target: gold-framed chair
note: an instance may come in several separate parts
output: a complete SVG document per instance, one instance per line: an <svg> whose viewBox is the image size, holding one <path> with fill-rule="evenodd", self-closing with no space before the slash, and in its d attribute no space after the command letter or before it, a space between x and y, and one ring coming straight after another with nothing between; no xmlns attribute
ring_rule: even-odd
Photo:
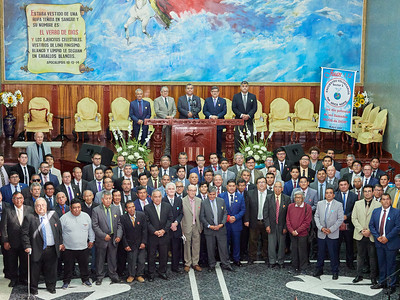
<svg viewBox="0 0 400 300"><path fill-rule="evenodd" d="M290 107L288 102L282 98L275 98L270 104L270 112L268 116L269 120L269 132L290 132L292 139L292 132L294 131L294 127L291 119L293 115L290 111Z"/></svg>
<svg viewBox="0 0 400 300"><path fill-rule="evenodd" d="M108 115L109 119L109 129L111 133L111 140L113 140L113 136L112 132L115 130L127 131L129 127L130 124L132 130L132 122L129 117L129 113L130 103L127 99L122 97L117 97L119 98L114 99L112 103L111 104L111 111Z"/></svg>
<svg viewBox="0 0 400 300"><path fill-rule="evenodd" d="M76 142L80 141L79 140L79 133L82 132L93 132L91 133L97 132L97 139L100 143L100 131L102 130L101 125L101 115L98 111L98 105L92 98L86 97L82 99L77 103L77 112L74 117L75 119L75 132L77 133L77 137Z"/></svg>
<svg viewBox="0 0 400 300"><path fill-rule="evenodd" d="M25 142L27 139L27 132L40 132L47 133L48 140L51 141L51 132L53 129L52 121L53 119L53 115L50 111L50 106L49 102L46 98L42 97L35 97L30 100L28 107L28 113L24 113L24 132Z"/></svg>
<svg viewBox="0 0 400 300"><path fill-rule="evenodd" d="M355 140L357 139L360 132L362 132L363 125L364 126L370 126L372 125L380 110L380 107L378 106L376 107L374 107L370 112L367 119L364 121L359 120L356 124L354 124L352 128L352 132L346 134L348 134L352 139L352 143L351 145L353 148Z"/></svg>
<svg viewBox="0 0 400 300"><path fill-rule="evenodd" d="M205 119L205 116L203 112L203 109L205 101L203 98L200 98L201 102L201 109L199 113L198 112L199 119Z"/></svg>
<svg viewBox="0 0 400 300"><path fill-rule="evenodd" d="M314 105L309 99L305 98L300 98L302 99L297 100L295 104L295 111L292 118L294 126L294 129L296 136L295 140L298 141L300 133L305 132L306 134L309 132L319 132L317 120L318 120L319 114L314 112Z"/></svg>
<svg viewBox="0 0 400 300"><path fill-rule="evenodd" d="M379 152L382 157L382 144L386 126L387 122L387 113L388 113L387 109L384 109L378 113L372 124L368 124L364 123L362 127L362 131L358 134L357 141L359 144L358 152L361 150L361 144L367 145L367 151L366 155L369 156L370 146L371 142L375 147L376 154L378 151L378 145L379 147Z"/></svg>
<svg viewBox="0 0 400 300"><path fill-rule="evenodd" d="M267 132L268 130L267 119L268 121L268 116L267 114L263 112L263 106L261 102L262 101L257 100L257 110L254 116L254 125L258 133L259 132Z"/></svg>

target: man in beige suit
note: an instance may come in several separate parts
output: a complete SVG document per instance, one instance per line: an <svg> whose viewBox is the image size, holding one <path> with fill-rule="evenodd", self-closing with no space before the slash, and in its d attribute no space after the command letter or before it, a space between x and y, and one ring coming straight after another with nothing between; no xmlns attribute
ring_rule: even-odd
<svg viewBox="0 0 400 300"><path fill-rule="evenodd" d="M195 196L196 195L197 187L193 185L189 185L187 189L187 195L182 200L183 213L183 217L181 221L181 226L183 234L186 240L184 240L184 256L185 264L184 271L189 272L191 266L193 266L193 269L197 271L202 271L201 267L198 264L200 252L200 243L202 227L200 219L200 211L202 202L201 199Z"/></svg>
<svg viewBox="0 0 400 300"><path fill-rule="evenodd" d="M380 202L373 200L373 188L369 185L363 186L364 199L356 201L352 213L351 220L355 228L353 237L357 242L357 274L352 283L356 283L363 280L363 271L365 260L368 254L370 269L370 276L372 285L376 284L377 282L378 269L376 255L376 251L374 243L374 239L369 229L369 224L373 210L381 206Z"/></svg>
<svg viewBox="0 0 400 300"><path fill-rule="evenodd" d="M161 119L173 119L175 116L177 111L175 102L174 98L168 96L169 90L167 86L162 86L160 93L162 95L154 100L154 109L156 114L156 118ZM163 133L165 137L165 146L164 155L170 155L171 128L170 126L163 126Z"/></svg>
<svg viewBox="0 0 400 300"><path fill-rule="evenodd" d="M388 189L387 192L390 196L392 200L392 207L395 208L399 208L400 206L400 174L398 174L394 176L395 186Z"/></svg>

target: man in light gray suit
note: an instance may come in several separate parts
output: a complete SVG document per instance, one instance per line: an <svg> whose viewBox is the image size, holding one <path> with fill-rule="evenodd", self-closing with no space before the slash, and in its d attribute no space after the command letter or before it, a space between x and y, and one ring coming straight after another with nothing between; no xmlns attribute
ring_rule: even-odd
<svg viewBox="0 0 400 300"><path fill-rule="evenodd" d="M323 200L324 198L325 192L328 187L333 188L333 186L326 182L326 179L327 175L325 169L320 169L322 170L318 170L316 178L318 179L312 183L311 183L309 187L317 191L319 200Z"/></svg>
<svg viewBox="0 0 400 300"><path fill-rule="evenodd" d="M220 165L221 169L215 172L214 171L214 175L221 175L223 180L223 186L226 187L228 181L232 179L232 180L236 180L236 176L234 172L228 170L229 164L228 160L225 158L221 158L220 161Z"/></svg>
<svg viewBox="0 0 400 300"><path fill-rule="evenodd" d="M35 168L35 172L38 173L38 170L40 166L41 162L46 161L45 157L46 155L47 154L51 154L51 150L49 146L45 145L43 142L44 138L44 134L41 132L35 132L34 136L35 142L35 143L30 144L26 149L26 150L28 157L28 165L30 165L34 167Z"/></svg>
<svg viewBox="0 0 400 300"><path fill-rule="evenodd" d="M163 86L160 92L161 96L155 99L154 100L154 108L157 119L173 119L175 116L177 111L174 98L168 96L169 90L167 86ZM163 133L165 137L165 144L164 155L170 155L171 128L171 126L163 126Z"/></svg>
<svg viewBox="0 0 400 300"><path fill-rule="evenodd" d="M330 258L331 269L333 274L332 279L337 280L338 279L339 265L339 228L344 220L344 212L342 203L334 199L335 195L332 187L327 187L325 193L325 200L319 201L317 207L314 218L317 227L318 247L318 256L316 268L316 271L313 276L318 277L323 274L323 269L326 252L328 250Z"/></svg>
<svg viewBox="0 0 400 300"><path fill-rule="evenodd" d="M190 83L186 85L186 95L179 97L178 102L178 106L177 108L180 114L178 119L197 119L199 118L198 114L201 110L202 109L201 105L201 101L199 97L195 95L193 95L194 87L194 86Z"/></svg>
<svg viewBox="0 0 400 300"><path fill-rule="evenodd" d="M111 280L114 283L121 282L116 272L117 266L117 249L123 233L121 224L120 223L120 211L116 206L111 206L112 200L112 194L106 190L102 196L102 204L93 209L92 216L92 226L95 233L96 261L96 285L101 285L105 273L103 272L105 260L107 254L108 273Z"/></svg>
<svg viewBox="0 0 400 300"><path fill-rule="evenodd" d="M242 153L238 152L234 154L234 160L235 164L232 166L228 168L228 170L234 172L237 177L237 175L238 173L245 169L244 160L244 156Z"/></svg>
<svg viewBox="0 0 400 300"><path fill-rule="evenodd" d="M348 154L346 157L346 159L347 167L341 169L340 172L340 178L343 178L344 175L349 173L352 172L353 172L352 167L353 162L355 161L355 157L354 154Z"/></svg>
<svg viewBox="0 0 400 300"><path fill-rule="evenodd" d="M229 257L227 245L227 233L225 225L227 218L227 212L225 202L222 198L217 198L217 189L213 186L209 186L208 199L204 200L201 206L200 219L203 225L205 237L206 239L209 267L210 272L214 270L216 265L215 252L215 248L217 243L221 264L221 268L226 270L233 271L229 261Z"/></svg>
<svg viewBox="0 0 400 300"><path fill-rule="evenodd" d="M309 182L307 177L300 177L299 180L299 188L297 188L293 189L291 196L291 201L293 204L294 200L294 196L296 191L302 191L304 195L304 203L306 203L310 205L311 206L313 211L315 211L319 200L317 191L309 187Z"/></svg>

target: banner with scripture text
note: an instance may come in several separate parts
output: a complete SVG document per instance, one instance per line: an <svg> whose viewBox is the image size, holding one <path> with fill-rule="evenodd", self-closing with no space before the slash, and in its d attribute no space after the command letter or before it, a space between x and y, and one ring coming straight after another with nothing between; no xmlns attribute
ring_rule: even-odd
<svg viewBox="0 0 400 300"><path fill-rule="evenodd" d="M322 67L321 76L321 89L320 98L319 121L318 127L328 129L350 132L352 127L353 98L357 71L353 71L329 68Z"/></svg>

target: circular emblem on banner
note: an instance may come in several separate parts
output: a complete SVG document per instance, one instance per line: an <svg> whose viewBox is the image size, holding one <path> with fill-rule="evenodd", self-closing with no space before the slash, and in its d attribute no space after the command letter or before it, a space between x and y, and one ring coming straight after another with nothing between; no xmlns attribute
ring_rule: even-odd
<svg viewBox="0 0 400 300"><path fill-rule="evenodd" d="M339 78L336 78L329 80L326 84L324 91L324 95L327 102L332 106L337 107L341 107L347 105L348 103L352 98L351 89L348 83L345 79Z"/></svg>

